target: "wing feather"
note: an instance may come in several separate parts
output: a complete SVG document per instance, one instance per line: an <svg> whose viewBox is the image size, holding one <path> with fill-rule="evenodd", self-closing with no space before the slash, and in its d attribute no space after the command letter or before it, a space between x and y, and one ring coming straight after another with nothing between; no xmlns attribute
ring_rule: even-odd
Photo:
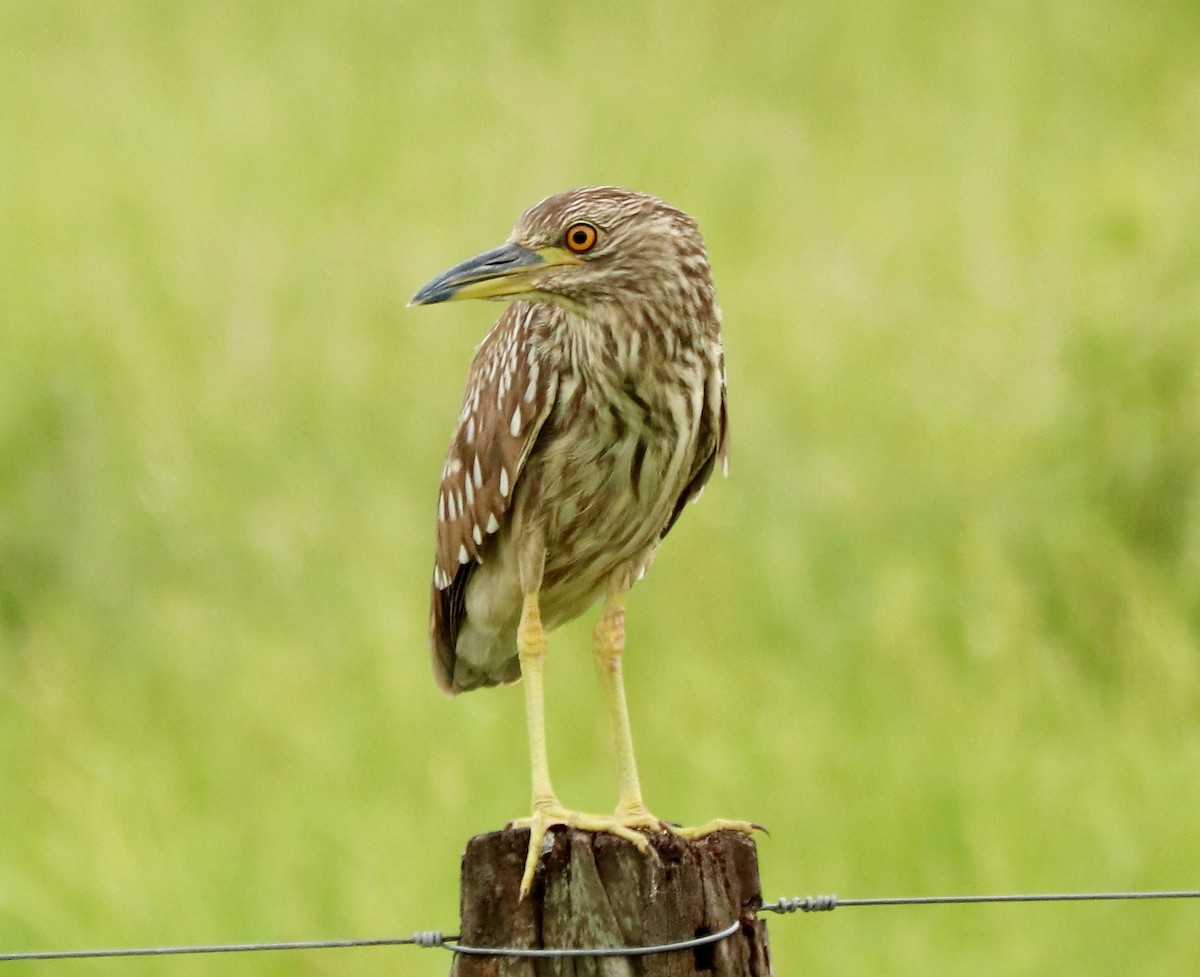
<svg viewBox="0 0 1200 977"><path fill-rule="evenodd" d="M678 519L687 503L698 500L719 461L724 475L728 475L729 437L726 398L726 383L723 350L719 344L715 347L714 368L708 380L706 392L706 408L702 413L696 452L690 476L685 488L679 497L671 516L660 537L664 538Z"/></svg>
<svg viewBox="0 0 1200 977"><path fill-rule="evenodd" d="M542 365L532 341L534 320L541 307L520 301L509 306L477 349L469 374L458 424L450 444L438 494L436 546L431 599L431 650L435 676L443 689L452 693L457 637L465 616L465 589L474 569L488 557L490 539L508 523L518 478L554 401L558 377Z"/></svg>

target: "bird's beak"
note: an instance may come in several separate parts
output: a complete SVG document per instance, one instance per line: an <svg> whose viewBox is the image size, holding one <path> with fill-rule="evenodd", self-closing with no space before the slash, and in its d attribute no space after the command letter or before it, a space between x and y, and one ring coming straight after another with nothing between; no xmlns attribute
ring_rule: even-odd
<svg viewBox="0 0 1200 977"><path fill-rule="evenodd" d="M511 242L464 261L433 279L418 291L409 302L410 307L471 298L502 299L536 291L535 277L548 268L558 265L579 263L580 259L564 249L551 247L536 251Z"/></svg>

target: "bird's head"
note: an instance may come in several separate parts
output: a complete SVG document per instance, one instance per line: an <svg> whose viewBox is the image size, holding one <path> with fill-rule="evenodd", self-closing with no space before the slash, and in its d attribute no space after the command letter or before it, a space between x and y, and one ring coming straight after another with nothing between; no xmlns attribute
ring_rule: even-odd
<svg viewBox="0 0 1200 977"><path fill-rule="evenodd" d="M538 301L558 304L584 316L606 309L640 309L711 318L715 305L710 268L701 235L691 217L654 196L614 187L589 187L558 193L534 205L521 216L506 244L460 263L427 283L409 302L415 306L469 298Z"/></svg>

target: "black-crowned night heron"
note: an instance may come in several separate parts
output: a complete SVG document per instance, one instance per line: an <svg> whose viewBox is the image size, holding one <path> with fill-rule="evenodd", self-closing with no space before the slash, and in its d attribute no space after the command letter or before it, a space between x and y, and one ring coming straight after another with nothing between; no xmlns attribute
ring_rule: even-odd
<svg viewBox="0 0 1200 977"><path fill-rule="evenodd" d="M421 305L468 298L514 300L478 347L440 484L431 620L432 663L439 686L451 693L524 679L533 786L532 815L512 823L532 831L521 893L528 892L547 828L560 824L619 835L648 850L642 829L666 829L644 806L636 768L621 673L626 593L648 569L660 541L727 456L726 398L720 318L705 247L694 220L656 197L613 187L589 187L553 195L524 212L506 244L455 266L423 287L410 304ZM604 603L594 634L594 654L614 734L620 799L613 815L583 814L564 808L551 786L545 744L543 678L546 632L579 615L600 599ZM723 828L750 831L747 822L715 821L696 829L670 829L692 838Z"/></svg>

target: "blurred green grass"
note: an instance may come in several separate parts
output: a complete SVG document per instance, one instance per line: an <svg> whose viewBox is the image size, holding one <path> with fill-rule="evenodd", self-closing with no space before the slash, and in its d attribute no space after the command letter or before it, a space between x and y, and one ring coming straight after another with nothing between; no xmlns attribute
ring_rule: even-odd
<svg viewBox="0 0 1200 977"><path fill-rule="evenodd" d="M433 491L471 350L497 310L480 306L406 312L406 297L435 271L502 238L523 206L565 186L608 181L654 191L696 214L708 238L726 318L734 444L733 475L690 511L631 602L627 679L648 802L673 820L750 816L773 830L760 844L767 893L871 894L1196 886L1200 871L1200 413L1200 9L1190 0L982 3L542 5L38 3L12 0L0 7L0 729L0 946L6 949L367 935L454 926L461 845L526 808L528 771L518 690L443 700L429 678L424 639ZM866 911L771 923L778 973L1193 974L1200 935L1195 906ZM556 637L549 676L551 759L565 801L597 809L613 803L605 726L581 623ZM415 974L446 973L448 957L402 950L137 962L144 974L334 974L366 965ZM112 974L133 964L26 965L23 974Z"/></svg>

